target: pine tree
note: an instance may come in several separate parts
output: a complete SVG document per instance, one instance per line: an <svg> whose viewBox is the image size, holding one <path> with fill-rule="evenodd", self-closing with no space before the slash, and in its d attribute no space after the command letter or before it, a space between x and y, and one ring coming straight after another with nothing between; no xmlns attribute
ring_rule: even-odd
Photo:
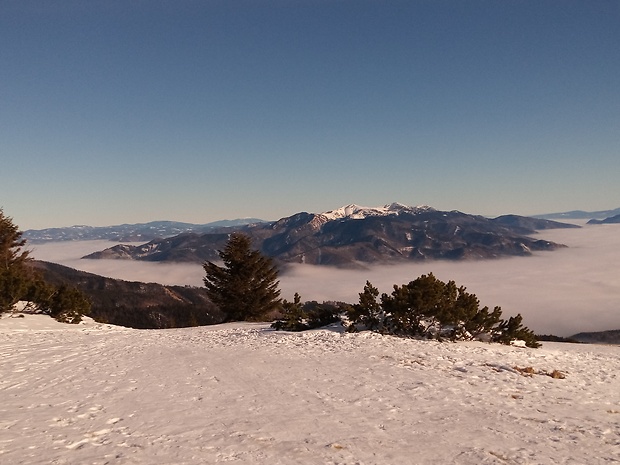
<svg viewBox="0 0 620 465"><path fill-rule="evenodd" d="M304 322L305 313L301 302L301 298L299 294L295 293L293 302L289 302L285 298L282 303L281 318L278 319L270 326L276 330L295 331L302 331L308 329L308 327Z"/></svg>
<svg viewBox="0 0 620 465"><path fill-rule="evenodd" d="M481 335L494 333L494 329L501 321L502 312L501 307L495 306L492 312L489 314L489 308L486 306L477 311L473 316L465 321L463 327L465 334L468 334L470 339L480 337Z"/></svg>
<svg viewBox="0 0 620 465"><path fill-rule="evenodd" d="M0 313L8 311L12 309L15 303L22 299L23 295L27 292L30 282L30 271L26 264L30 260L29 251L23 249L26 243L25 239L22 239L22 233L14 223L10 217L4 215L3 209L0 209Z"/></svg>
<svg viewBox="0 0 620 465"><path fill-rule="evenodd" d="M379 293L378 289L372 285L369 281L367 281L362 293L359 293L359 303L350 307L347 315L351 324L349 331L355 331L359 329L356 325L361 325L364 329L373 330L380 330L383 325L384 315L381 306L377 300Z"/></svg>
<svg viewBox="0 0 620 465"><path fill-rule="evenodd" d="M206 273L204 280L208 295L212 302L220 308L227 316L226 321L247 321L258 320L280 305L278 271L271 259L261 254L259 250L251 250L251 240L247 235L239 233L233 233L230 238L225 248L219 254L225 266L219 266L211 262L206 262L203 267Z"/></svg>
<svg viewBox="0 0 620 465"><path fill-rule="evenodd" d="M422 335L430 335L438 329L441 325L450 321L452 304L456 299L456 287L453 282L444 283L431 274L421 276L415 280L401 286L394 285L394 289L391 295L383 294L381 300L388 319L390 330L396 333L409 336Z"/></svg>
<svg viewBox="0 0 620 465"><path fill-rule="evenodd" d="M71 323L75 324L82 321L82 316L88 314L91 308L91 304L85 296L77 289L63 284L55 290L52 296L49 300L47 313L58 321L65 323Z"/></svg>
<svg viewBox="0 0 620 465"><path fill-rule="evenodd" d="M496 329L496 334L494 338L494 341L506 344L511 344L513 341L518 340L524 341L527 347L537 348L541 345L538 341L533 331L522 325L522 318L521 314L517 314L517 315L506 320L502 320Z"/></svg>
<svg viewBox="0 0 620 465"><path fill-rule="evenodd" d="M22 237L22 233L9 217L5 216L2 209L0 209L0 314L11 310L18 301L25 300L34 304L34 308L53 317L62 322L73 323L79 323L82 316L90 311L90 303L81 292L76 289L63 286L56 288L46 283L34 270L29 264L32 260L29 255L29 251L24 249L26 242Z"/></svg>
<svg viewBox="0 0 620 465"><path fill-rule="evenodd" d="M464 286L457 287L454 281L442 282L431 273L401 286L394 285L392 294L382 294L380 308L377 308L376 299L377 291L368 282L360 296L360 304L354 306L353 310L349 312L349 318L354 323L362 323L372 309L373 314L381 314L384 326L383 331L392 334L407 336L419 336L441 338L448 337L453 340L472 339L486 335L494 341L509 344L515 340L523 340L528 347L536 348L540 346L533 332L522 324L522 318L520 314L505 321L501 319L502 309L496 306L491 312L487 306L480 308L480 303L476 295L467 292Z"/></svg>

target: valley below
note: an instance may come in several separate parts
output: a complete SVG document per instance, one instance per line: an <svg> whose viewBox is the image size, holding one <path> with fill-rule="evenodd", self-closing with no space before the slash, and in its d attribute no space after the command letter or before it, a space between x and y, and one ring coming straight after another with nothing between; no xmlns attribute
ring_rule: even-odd
<svg viewBox="0 0 620 465"><path fill-rule="evenodd" d="M390 293L393 285L406 283L421 275L431 272L444 281L453 280L478 296L482 305L501 306L505 316L521 313L527 326L539 334L551 334L569 336L579 332L614 330L620 328L620 277L616 271L620 258L620 225L585 225L585 220L574 221L581 228L545 230L537 235L541 238L568 246L551 252L537 252L530 256L485 260L467 260L461 261L431 260L423 262L385 265L370 265L360 269L340 269L334 267L292 264L287 266L280 275L280 285L283 297L291 300L296 291L305 300L356 302L367 279L382 292ZM126 260L83 260L82 256L110 245L110 241L43 242L32 246L34 257L109 277L131 281L154 282L170 285L203 286L204 272L201 265L196 263L163 263Z"/></svg>

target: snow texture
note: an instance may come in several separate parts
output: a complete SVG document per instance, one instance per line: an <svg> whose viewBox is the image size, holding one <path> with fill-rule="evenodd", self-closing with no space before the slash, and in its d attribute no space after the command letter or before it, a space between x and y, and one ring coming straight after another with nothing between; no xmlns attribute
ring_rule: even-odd
<svg viewBox="0 0 620 465"><path fill-rule="evenodd" d="M481 343L444 343L397 338L370 333L344 334L338 327L301 333L275 332L260 324L238 324L170 330L135 330L98 324L89 319L82 325L62 325L43 315L26 315L22 318L0 318L0 464L189 464L231 462L249 464L604 464L620 462L620 347L548 343L536 350Z"/></svg>

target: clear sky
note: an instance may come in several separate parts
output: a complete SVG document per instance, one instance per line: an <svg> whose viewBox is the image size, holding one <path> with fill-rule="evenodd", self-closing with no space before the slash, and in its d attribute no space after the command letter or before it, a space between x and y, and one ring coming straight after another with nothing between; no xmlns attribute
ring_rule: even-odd
<svg viewBox="0 0 620 465"><path fill-rule="evenodd" d="M0 206L23 229L83 224L100 225L168 220L202 223L242 217L276 219L301 211L326 211L350 203L373 206L394 202L488 215L546 213L576 209L600 210L620 207L620 3L616 0L397 1L381 0L0 0Z"/></svg>

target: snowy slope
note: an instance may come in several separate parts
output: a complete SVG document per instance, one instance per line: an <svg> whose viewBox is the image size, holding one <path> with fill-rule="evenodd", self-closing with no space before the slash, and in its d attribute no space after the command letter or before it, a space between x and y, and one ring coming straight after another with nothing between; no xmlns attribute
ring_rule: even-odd
<svg viewBox="0 0 620 465"><path fill-rule="evenodd" d="M251 464L600 464L620 461L620 347L612 346L545 344L542 349L534 350L479 343L443 343L400 339L368 333L345 334L329 329L296 334L271 332L265 325L243 324L171 330L133 330L89 324L74 327L57 324L45 317L29 315L22 319L0 318L0 464L195 464L229 462ZM542 373L560 370L566 378L557 380ZM536 373L526 377L514 368L532 367Z"/></svg>

